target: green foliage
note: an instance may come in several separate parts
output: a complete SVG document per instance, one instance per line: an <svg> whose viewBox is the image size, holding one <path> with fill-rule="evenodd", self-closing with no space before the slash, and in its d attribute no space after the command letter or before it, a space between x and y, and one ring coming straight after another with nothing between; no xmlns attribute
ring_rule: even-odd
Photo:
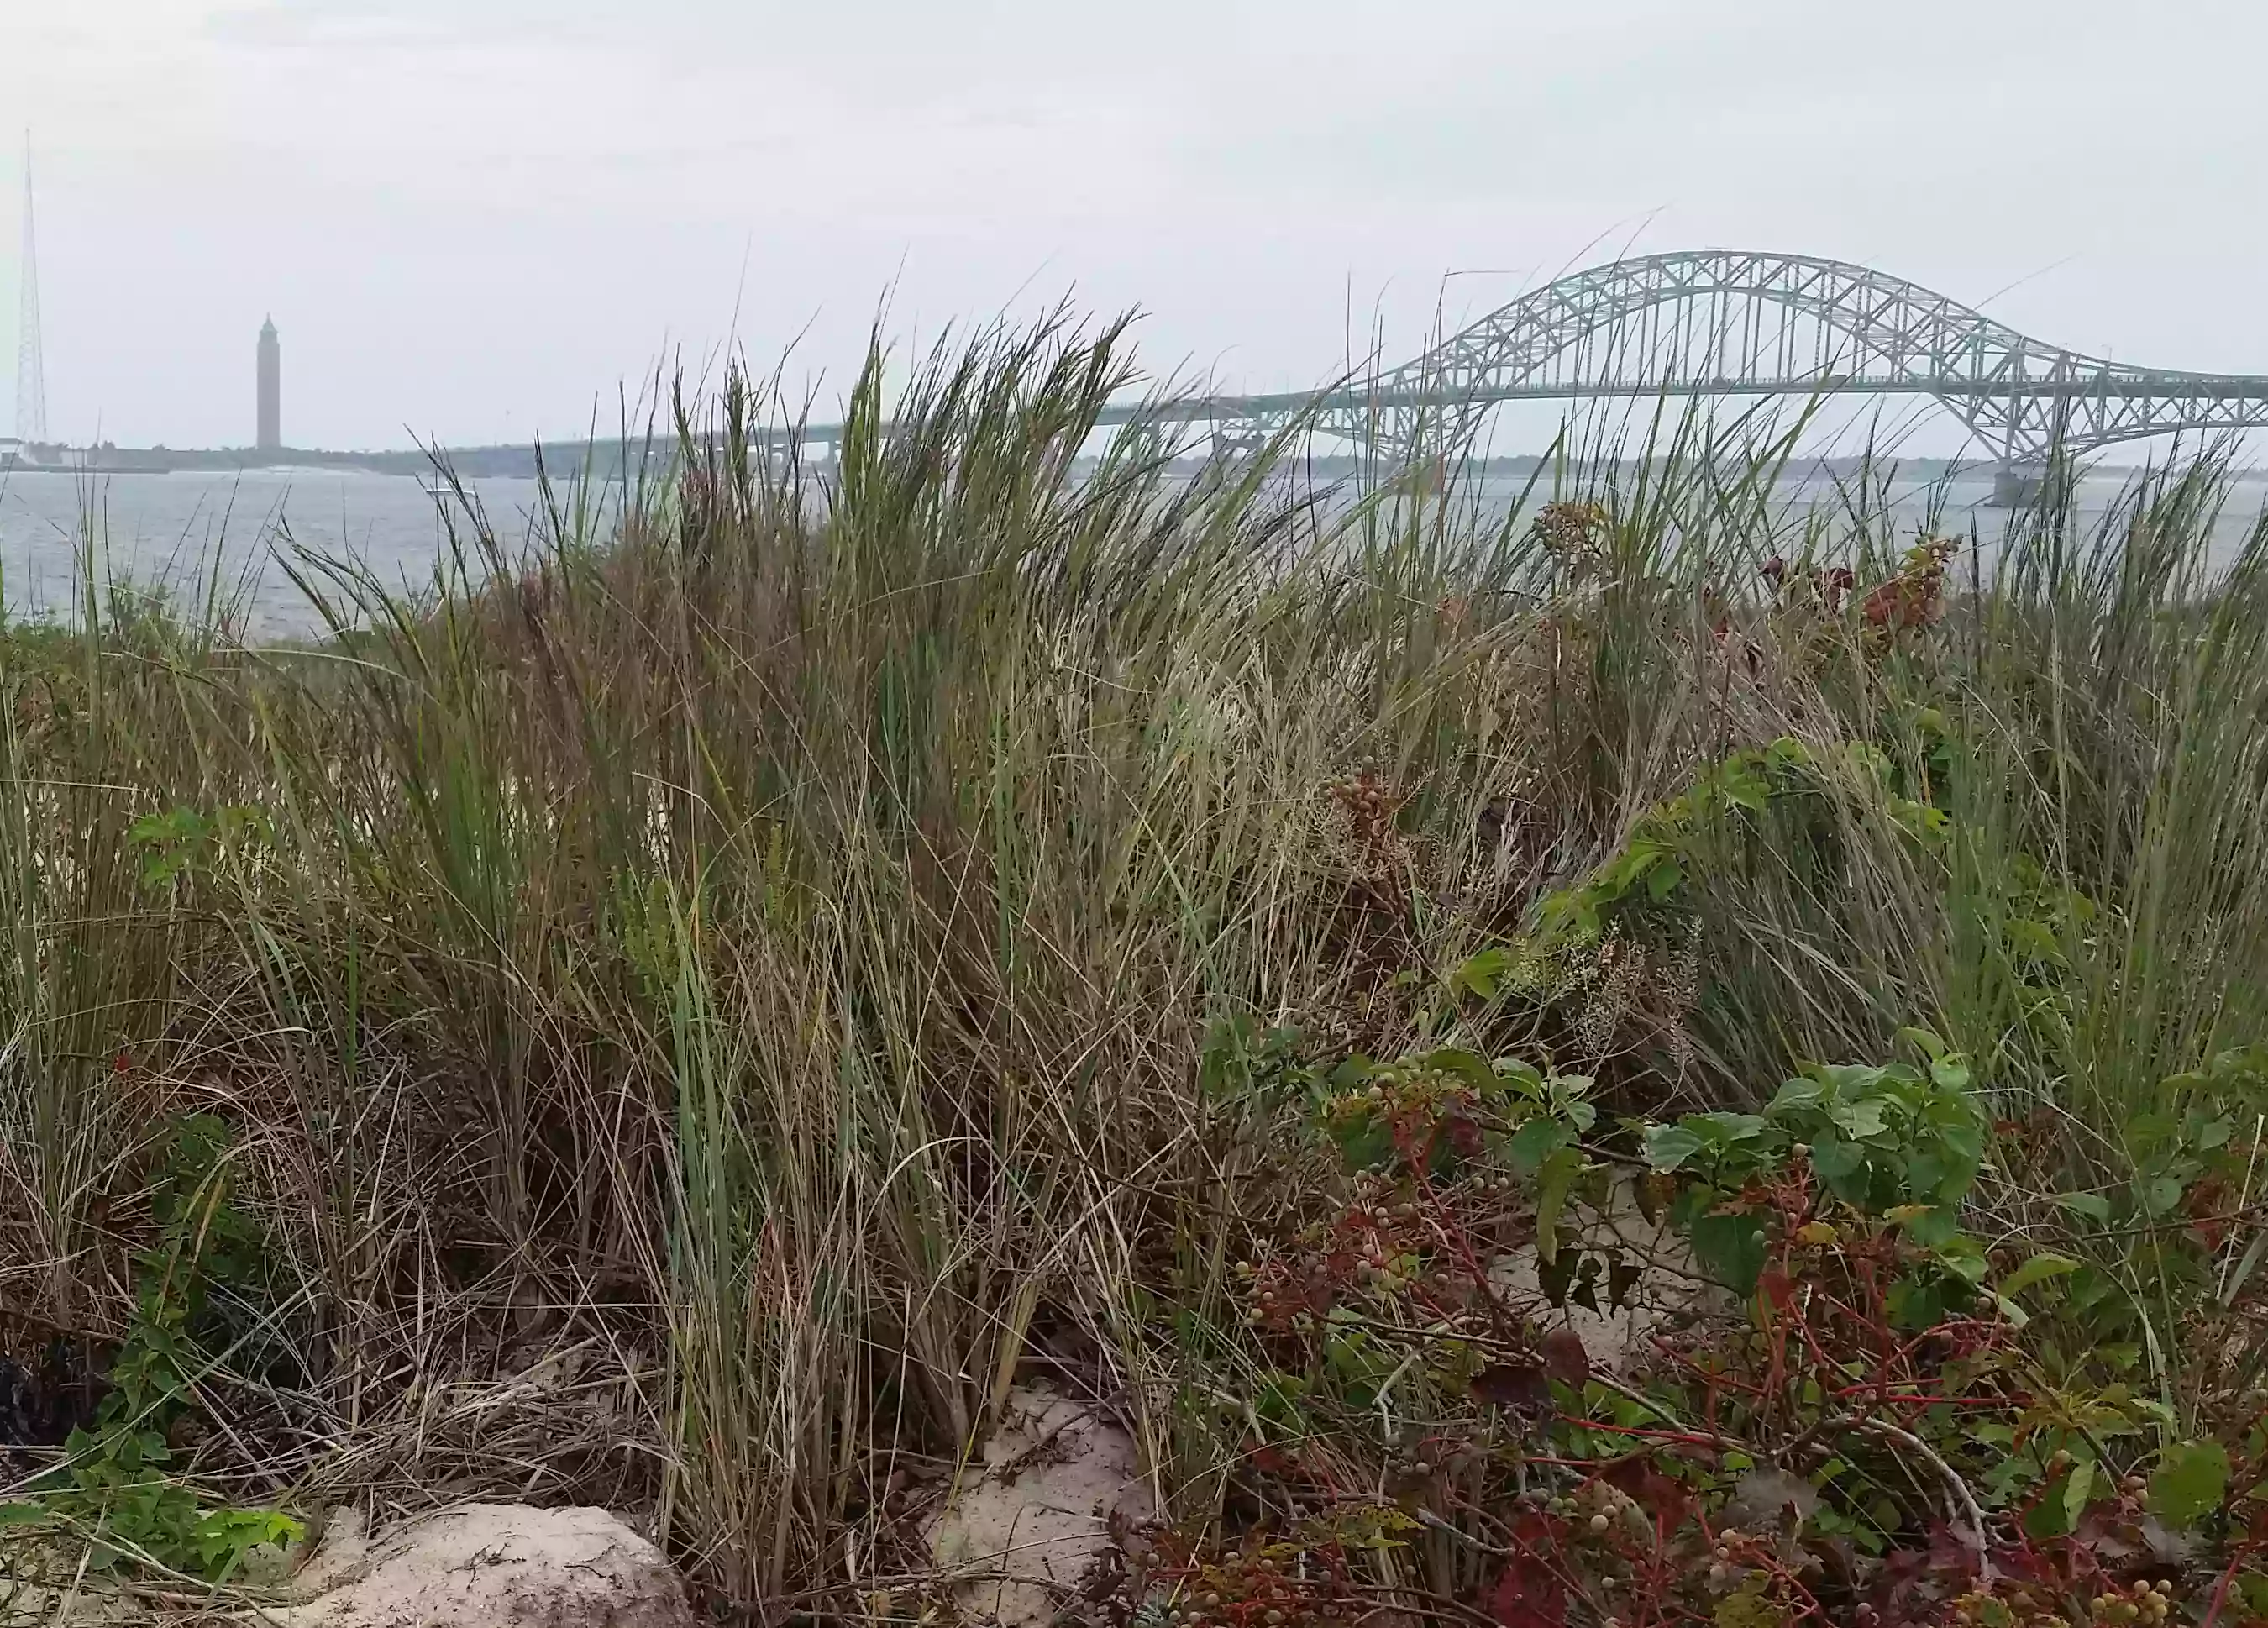
<svg viewBox="0 0 2268 1628"><path fill-rule="evenodd" d="M1531 1572L1508 1571L1496 1596L1508 1620L1556 1619L1555 1580L1574 1576L1598 1593L1679 1578L1674 1610L1656 1595L1632 1613L1669 1620L1806 1620L1808 1595L1771 1558L1789 1538L1884 1558L1950 1590L1971 1563L1945 1543L1937 1485L1954 1474L1992 1525L1977 1537L2020 1576L2088 1565L2090 1543L2136 1543L2144 1520L2205 1524L2245 1472L2209 1440L2148 1450L2169 1419L2161 1404L2113 1381L2057 1390L2041 1370L2023 1300L2046 1305L2086 1267L2056 1250L1991 1251L1959 1228L1982 1167L1986 1126L1963 1059L1928 1032L1910 1031L1919 1063L1808 1067L1759 1111L1602 1123L1592 1084L1461 1048L1432 1048L1386 1065L1359 1058L1307 1071L1316 1091L1308 1120L1338 1151L1353 1202L1333 1227L1313 1227L1246 1273L1249 1322L1270 1365L1250 1415L1270 1462L1297 1462L1298 1444L1329 1443L1329 1476L1373 1422L1415 1412L1432 1433L1388 1462L1388 1479L1440 1508L1499 1453L1553 1489L1480 1505L1511 1508ZM1568 1330L1535 1340L1496 1300L1509 1196L1534 1222L1537 1277L1557 1303L1620 1304L1628 1285L1603 1213L1615 1180L1653 1196L1712 1275L1743 1293L1742 1325L1716 1325L1630 1380L1605 1380ZM1798 1517L1776 1526L1773 1498Z"/></svg>
<svg viewBox="0 0 2268 1628"><path fill-rule="evenodd" d="M1547 895L1538 911L1539 935L1547 941L1565 937L1597 937L1627 910L1672 905L1679 901L1687 883L1696 841L1733 816L1761 816L1778 800L1815 790L1811 753L1800 741L1785 736L1767 745L1732 753L1699 776L1682 792L1641 816L1621 850L1594 870L1584 881Z"/></svg>
<svg viewBox="0 0 2268 1628"><path fill-rule="evenodd" d="M1249 1014L1239 1013L1215 1020L1208 1027L1199 1063L1199 1087L1205 1098L1220 1102L1236 1102L1256 1098L1265 1099L1298 1083L1297 1061L1302 1037L1295 1026L1279 1026L1263 1030Z"/></svg>
<svg viewBox="0 0 2268 1628"><path fill-rule="evenodd" d="M1764 745L1734 751L1702 771L1683 791L1640 816L1622 848L1580 882L1548 894L1537 910L1538 936L1544 942L1598 938L1631 915L1675 908L1686 902L1690 884L1729 831L1753 843L1764 834L1765 816L1825 797L1834 782L1812 749L1791 736ZM1891 758L1869 742L1846 743L1846 780L1871 787L1888 818L1919 843L1939 843L1948 831L1948 816L1926 799L1900 795L1894 788L1896 777Z"/></svg>
<svg viewBox="0 0 2268 1628"><path fill-rule="evenodd" d="M2246 1195L2257 1193L2262 1173L2260 1131L2268 1119L2268 1054L2252 1046L2223 1050L2200 1068L2168 1077L2118 1128L2091 1190L2055 1195L2076 1263L2058 1282L2052 1327L2042 1330L2046 1350L2059 1365L2088 1353L2095 1363L2145 1364L2161 1376L2176 1359L2160 1330L2211 1325L2256 1290L2258 1268L2268 1253L2268 1236L2246 1212ZM2254 1353L2232 1374L2242 1381L2259 1373L2264 1354Z"/></svg>
<svg viewBox="0 0 2268 1628"><path fill-rule="evenodd" d="M66 1441L64 1463L33 1484L29 1500L0 1507L0 1518L16 1526L50 1526L86 1544L91 1569L146 1564L218 1582L237 1577L254 1549L278 1547L302 1536L300 1523L279 1511L211 1505L174 1475L170 1432L194 1406L195 1384L213 1361L190 1333L215 1271L239 1279L251 1270L261 1242L256 1227L230 1200L230 1152L225 1124L212 1116L192 1116L177 1125L151 1196L158 1240L138 1256L137 1307L107 1374L108 1386L91 1427L75 1428Z"/></svg>
<svg viewBox="0 0 2268 1628"><path fill-rule="evenodd" d="M143 888L152 893L166 893L179 879L195 871L247 862L272 843L273 829L264 811L249 806L229 806L209 814L185 806L136 820L127 830L128 843L140 854L139 878Z"/></svg>
<svg viewBox="0 0 2268 1628"><path fill-rule="evenodd" d="M2165 1448L2147 1485L2151 1513L2176 1530L2191 1528L2220 1508L2228 1492L2231 1462L2227 1447L2215 1440L2178 1442Z"/></svg>
<svg viewBox="0 0 2268 1628"><path fill-rule="evenodd" d="M1351 1168L1373 1172L1398 1163L1452 1178L1489 1144L1500 1145L1513 1168L1564 1197L1568 1174L1583 1163L1575 1144L1597 1121L1588 1077L1545 1073L1516 1058L1488 1059L1467 1049L1445 1046L1388 1064L1358 1057L1346 1059L1328 1072L1308 1071L1304 1076L1320 1130L1334 1143Z"/></svg>
<svg viewBox="0 0 2268 1628"><path fill-rule="evenodd" d="M1676 1212L1703 1264L1722 1281L1744 1291L1753 1288L1763 1261L1763 1245L1743 1190L1783 1175L1799 1151L1828 1191L1859 1212L1895 1221L1918 1244L1944 1252L1958 1277L1975 1281L1974 1249L1957 1243L1959 1212L1982 1163L1986 1127L1964 1062L1925 1031L1908 1033L1927 1057L1925 1065L1814 1065L1783 1085L1761 1114L1711 1112L1638 1128L1647 1161L1655 1172L1689 1177ZM1909 1319L1926 1313L1918 1306L1906 1308ZM1912 1295L1932 1292L1918 1283Z"/></svg>

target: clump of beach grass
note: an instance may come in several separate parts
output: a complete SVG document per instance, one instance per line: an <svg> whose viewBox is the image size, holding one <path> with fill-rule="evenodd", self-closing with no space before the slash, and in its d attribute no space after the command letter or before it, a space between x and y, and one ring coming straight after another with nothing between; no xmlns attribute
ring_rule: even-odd
<svg viewBox="0 0 2268 1628"><path fill-rule="evenodd" d="M1638 820L1735 749L1789 738L1829 762L1855 741L1933 786L1952 832L1939 870L1855 779L1809 849L1744 853L1696 878L1691 988L1623 989L1628 1012L1493 1011L1495 1042L1594 1072L1631 1112L1751 1104L1801 1060L1883 1057L1918 1022L1970 1055L2002 1118L2047 1117L2062 1181L2117 1164L2120 1126L2163 1078L2268 1028L2268 549L2257 532L2229 562L2205 548L2228 471L2209 457L2145 475L2091 532L2063 485L1949 572L1941 618L1909 641L1774 597L1761 567L1888 578L1911 542L1864 481L1833 512L1789 519L1765 501L1780 442L1690 426L1626 459L1570 462L1558 478L1572 537L1478 501L1449 467L1329 490L1303 480L1295 442L1185 474L1164 431L1123 433L1087 468L1094 415L1134 379L1123 331L1048 326L939 353L887 404L878 359L852 395L839 461L806 464L743 378L681 410L674 466L606 536L567 490L519 545L460 505L453 566L415 604L344 560L291 556L335 637L297 648L250 649L157 616L0 639L0 1330L99 1353L129 1327L161 1148L185 1116L217 1118L266 1266L217 1298L230 1337L195 1388L212 1430L183 1462L230 1498L400 1508L470 1495L600 1501L646 1510L696 1578L729 1602L834 1612L918 1571L893 1522L897 1473L952 1465L1024 1373L1063 1374L1124 1411L1174 1515L1201 1526L1229 1505L1257 1366L1232 1272L1248 1231L1287 1204L1249 1102L1209 1091L1203 1062L1223 1025L1292 1026L1337 1050L1388 1057L1437 1033L1440 976L1525 931L1536 902L1616 851ZM2039 979L2004 930L2020 856L2096 906L2048 921L2062 1006L2043 1022Z"/></svg>

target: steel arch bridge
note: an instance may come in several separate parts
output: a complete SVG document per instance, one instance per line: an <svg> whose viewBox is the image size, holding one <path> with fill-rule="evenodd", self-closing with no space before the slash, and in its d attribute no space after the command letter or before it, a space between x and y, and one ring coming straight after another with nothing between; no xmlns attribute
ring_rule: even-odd
<svg viewBox="0 0 2268 1628"><path fill-rule="evenodd" d="M1211 425L1218 438L1247 443L1303 421L1317 433L1367 446L1458 444L1500 402L1589 398L1900 395L1935 398L2006 466L2043 460L2053 449L2079 453L2155 435L2268 427L2268 377L2140 367L2053 346L1912 283L1857 265L1814 256L1707 249L1619 260L1567 276L1500 307L1423 355L1360 386L1313 395L1205 395L1108 411L1106 423L1146 418Z"/></svg>

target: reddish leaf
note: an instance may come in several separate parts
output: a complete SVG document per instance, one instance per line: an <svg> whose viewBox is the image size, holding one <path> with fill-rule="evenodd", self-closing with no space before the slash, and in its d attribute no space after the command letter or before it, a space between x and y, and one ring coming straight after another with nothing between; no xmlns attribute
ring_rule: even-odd
<svg viewBox="0 0 2268 1628"><path fill-rule="evenodd" d="M1490 1365L1475 1375L1471 1382L1471 1394L1481 1402L1526 1411L1538 1410L1549 1406L1550 1394L1542 1366L1531 1362L1505 1362Z"/></svg>
<svg viewBox="0 0 2268 1628"><path fill-rule="evenodd" d="M2072 1535L2074 1543L2089 1550L2119 1551L2130 1556L2135 1551L2139 1543L2134 1524L2123 1514L2116 1503L2097 1499L2082 1513Z"/></svg>
<svg viewBox="0 0 2268 1628"><path fill-rule="evenodd" d="M2210 1175L2190 1189L2185 1197L2183 1210L2191 1220L2191 1234L2206 1249L2218 1249L2225 1240L2238 1207L2235 1196L2224 1178Z"/></svg>
<svg viewBox="0 0 2268 1628"><path fill-rule="evenodd" d="M1585 1384L1590 1375L1590 1360L1580 1338L1572 1328L1562 1327L1544 1337L1540 1347L1543 1371L1552 1378L1578 1390Z"/></svg>
<svg viewBox="0 0 2268 1628"><path fill-rule="evenodd" d="M1568 1596L1564 1584L1545 1566L1532 1558L1522 1556L1510 1559L1486 1596L1484 1608L1503 1628L1565 1628L1567 1619Z"/></svg>
<svg viewBox="0 0 2268 1628"><path fill-rule="evenodd" d="M1634 1499L1652 1521L1658 1522L1657 1531L1665 1536L1677 1532L1690 1511L1685 1488L1680 1482L1660 1471L1647 1455L1635 1455L1617 1461L1601 1471L1601 1478Z"/></svg>
<svg viewBox="0 0 2268 1628"><path fill-rule="evenodd" d="M1263 1444L1252 1447L1247 1452L1247 1462L1249 1467L1263 1473L1277 1475L1289 1475L1295 1467L1292 1459L1279 1448Z"/></svg>
<svg viewBox="0 0 2268 1628"><path fill-rule="evenodd" d="M1928 1562L1931 1570L1940 1577L1955 1580L1964 1587L1972 1580L1981 1558L1968 1540L1940 1521L1932 1527L1929 1533Z"/></svg>

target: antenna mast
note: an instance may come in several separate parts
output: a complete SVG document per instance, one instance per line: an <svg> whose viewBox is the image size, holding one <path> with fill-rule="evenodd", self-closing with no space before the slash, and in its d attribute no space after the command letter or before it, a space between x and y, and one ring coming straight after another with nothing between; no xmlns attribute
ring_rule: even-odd
<svg viewBox="0 0 2268 1628"><path fill-rule="evenodd" d="M39 298L31 141L27 131L25 150L25 187L22 221L19 321L15 430L18 440L26 444L46 441L48 433L40 310Z"/></svg>

